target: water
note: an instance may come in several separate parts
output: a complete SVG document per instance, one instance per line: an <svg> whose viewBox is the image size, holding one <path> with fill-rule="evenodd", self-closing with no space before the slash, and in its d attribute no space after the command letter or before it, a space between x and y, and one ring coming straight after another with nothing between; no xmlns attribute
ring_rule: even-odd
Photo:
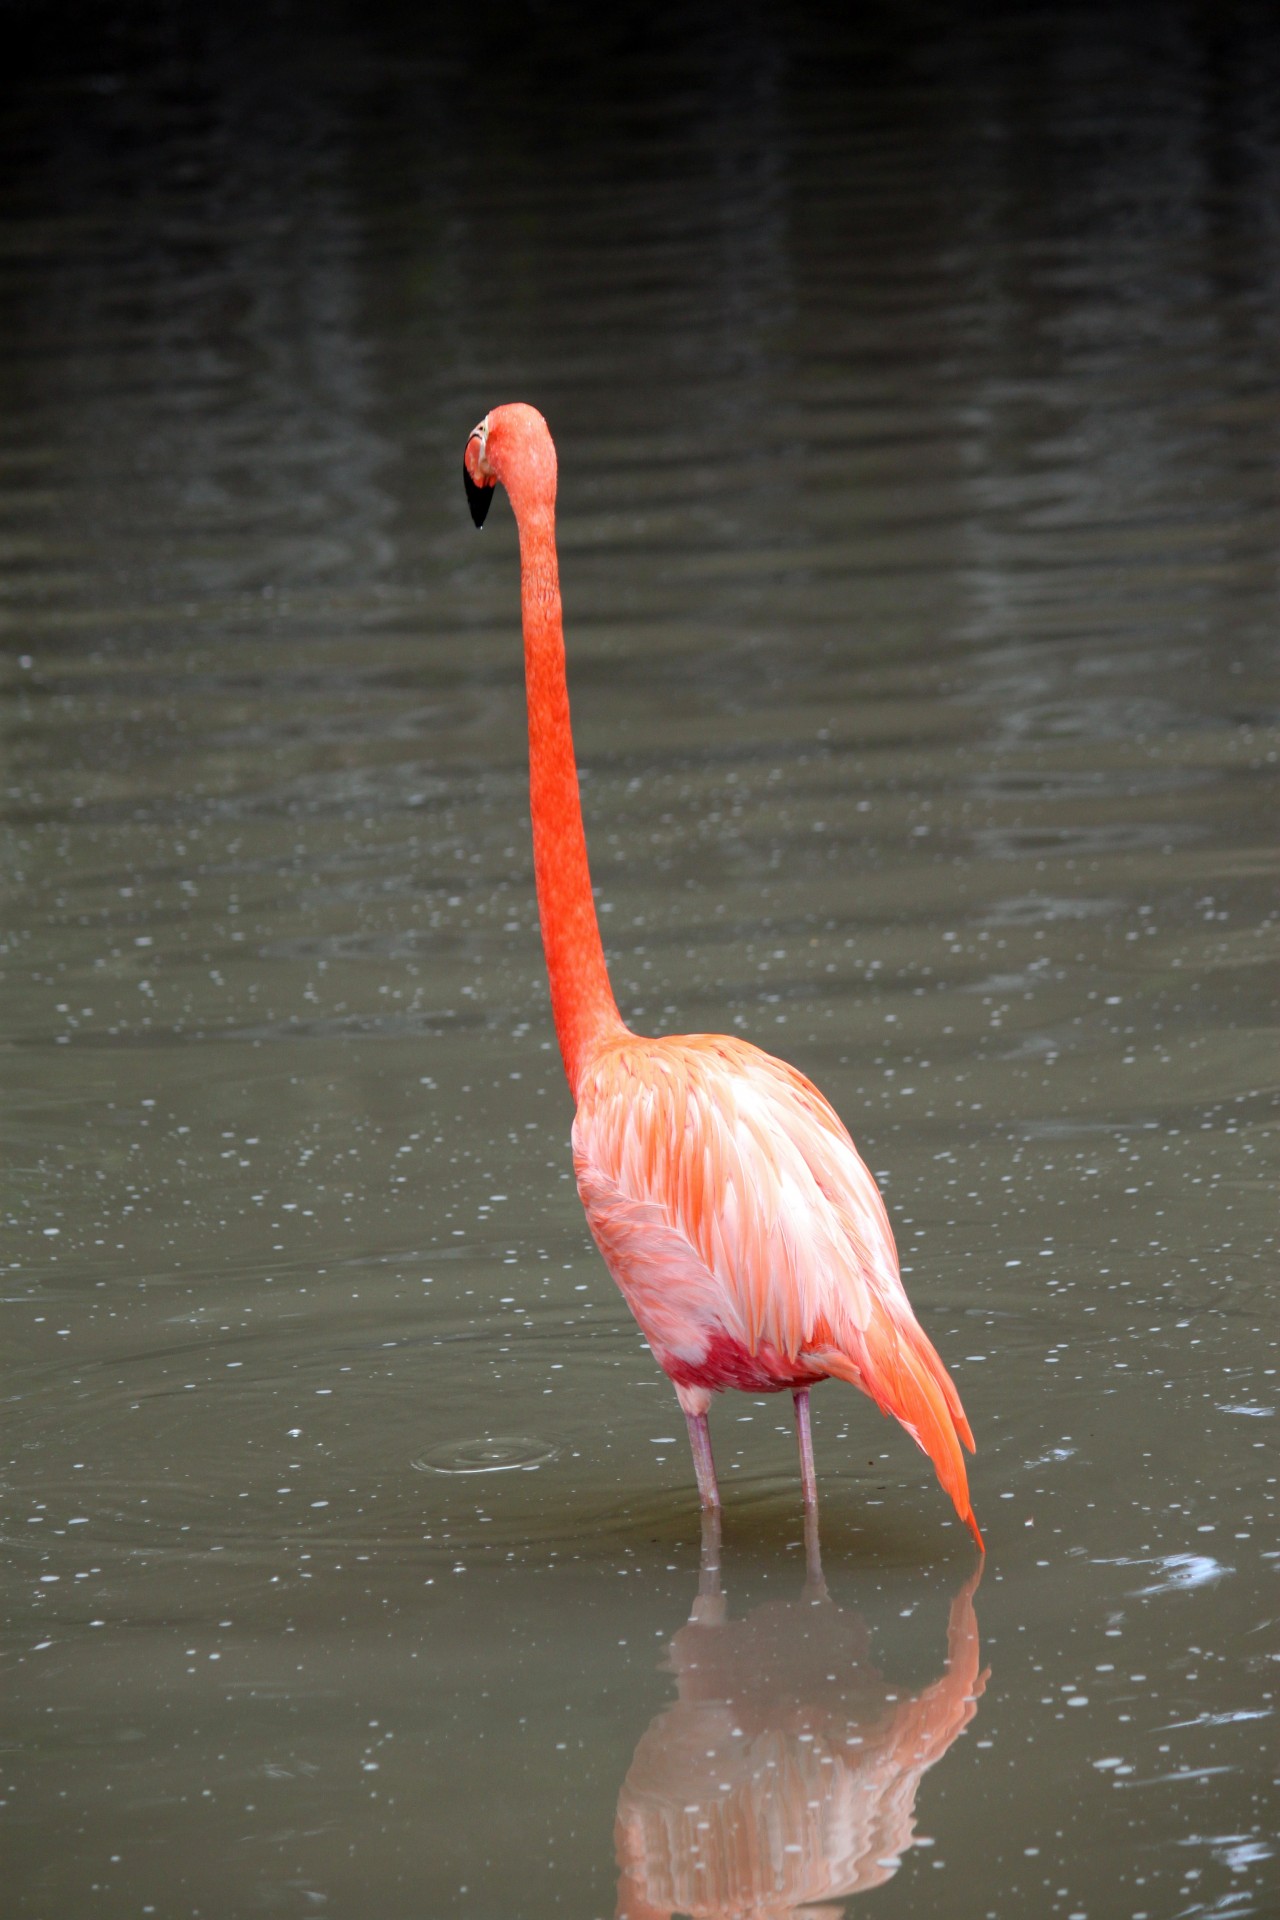
<svg viewBox="0 0 1280 1920"><path fill-rule="evenodd" d="M496 11L468 27L342 10L34 15L3 123L0 217L4 756L5 1850L8 1906L21 1914L785 1912L1239 1916L1280 1905L1276 1726L1275 895L1280 41L1263 10L1046 19L982 33L931 13L825 44L771 7L595 22ZM979 1441L972 1490L990 1552L983 1572L922 1457L861 1398L832 1384L814 1395L825 1593L809 1578L786 1403L735 1397L714 1410L725 1540L704 1555L681 1419L588 1241L568 1166L569 1103L552 1042L530 881L514 535L503 501L478 540L461 494L464 435L492 403L538 402L557 431L572 688L595 878L620 1005L639 1027L744 1031L811 1072L845 1115L888 1196L911 1296L958 1381Z"/></svg>

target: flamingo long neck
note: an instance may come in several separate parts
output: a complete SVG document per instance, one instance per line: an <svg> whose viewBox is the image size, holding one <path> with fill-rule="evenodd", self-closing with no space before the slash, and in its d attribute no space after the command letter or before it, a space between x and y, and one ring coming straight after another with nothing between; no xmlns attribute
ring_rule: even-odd
<svg viewBox="0 0 1280 1920"><path fill-rule="evenodd" d="M521 559L521 591L530 750L530 795L536 889L557 1036L570 1088L577 1097L581 1077L602 1042L625 1030L609 983L590 878L569 709L553 503L540 502L517 509Z"/></svg>

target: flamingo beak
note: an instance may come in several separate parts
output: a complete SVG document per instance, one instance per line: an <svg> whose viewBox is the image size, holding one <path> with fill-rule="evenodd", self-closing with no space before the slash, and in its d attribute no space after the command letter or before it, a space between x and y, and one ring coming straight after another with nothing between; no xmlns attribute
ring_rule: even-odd
<svg viewBox="0 0 1280 1920"><path fill-rule="evenodd" d="M471 434L464 452L464 482L468 503L476 529L482 527L491 503L495 482L483 461L487 437L488 417Z"/></svg>
<svg viewBox="0 0 1280 1920"><path fill-rule="evenodd" d="M467 499L475 527L480 530L484 522L493 498L494 487L492 482L484 486L476 484L464 459L464 481Z"/></svg>

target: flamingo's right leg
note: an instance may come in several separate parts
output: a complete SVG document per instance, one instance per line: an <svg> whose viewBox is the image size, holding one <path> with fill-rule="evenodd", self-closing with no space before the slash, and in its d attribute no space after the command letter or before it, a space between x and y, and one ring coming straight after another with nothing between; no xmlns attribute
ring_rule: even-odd
<svg viewBox="0 0 1280 1920"><path fill-rule="evenodd" d="M712 1454L708 1418L708 1410L714 1395L704 1387L674 1383L678 1401L685 1416L702 1508L706 1511L719 1510L721 1504Z"/></svg>
<svg viewBox="0 0 1280 1920"><path fill-rule="evenodd" d="M716 1462L712 1457L712 1431L706 1422L706 1411L712 1402L712 1395L705 1386L681 1386L673 1381L680 1410L685 1416L685 1427L689 1428L689 1449L693 1455L693 1469L699 1478L699 1496L704 1514L720 1510L720 1489L716 1484Z"/></svg>
<svg viewBox="0 0 1280 1920"><path fill-rule="evenodd" d="M704 1510L718 1510L721 1504L712 1454L707 1411L695 1412L685 1409L685 1414L701 1504Z"/></svg>
<svg viewBox="0 0 1280 1920"><path fill-rule="evenodd" d="M812 1444L808 1387L794 1390L793 1396L795 1409L802 1481L802 1493L806 1512L811 1509L816 1511L817 1501L817 1486Z"/></svg>
<svg viewBox="0 0 1280 1920"><path fill-rule="evenodd" d="M712 1395L677 1386L676 1391L689 1433L689 1447L693 1453L693 1469L699 1478L699 1499L707 1510L720 1506L720 1489L716 1484L716 1462L712 1457L712 1431L706 1420L706 1411Z"/></svg>

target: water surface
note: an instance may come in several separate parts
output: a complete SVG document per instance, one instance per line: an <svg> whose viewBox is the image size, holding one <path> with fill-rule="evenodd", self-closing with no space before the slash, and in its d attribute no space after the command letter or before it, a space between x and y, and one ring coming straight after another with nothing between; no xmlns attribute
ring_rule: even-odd
<svg viewBox="0 0 1280 1920"><path fill-rule="evenodd" d="M986 34L921 17L821 46L783 9L566 27L555 13L440 31L394 15L87 14L75 35L38 22L4 119L0 249L0 702L4 731L5 1881L16 1913L748 1913L1239 1915L1277 1910L1276 690L1280 55L1264 12L1045 20ZM552 1039L532 891L514 529L501 501L477 540L459 484L465 433L492 403L537 402L557 432L571 679L594 875L619 1004L640 1029L744 1032L812 1073L845 1116L886 1193L912 1299L958 1382L980 1444L972 1475L986 1568L908 1438L834 1383L814 1395L825 1586L808 1573L787 1403L736 1397L714 1411L725 1538L707 1560L679 1413L587 1237L568 1162L569 1101Z"/></svg>

